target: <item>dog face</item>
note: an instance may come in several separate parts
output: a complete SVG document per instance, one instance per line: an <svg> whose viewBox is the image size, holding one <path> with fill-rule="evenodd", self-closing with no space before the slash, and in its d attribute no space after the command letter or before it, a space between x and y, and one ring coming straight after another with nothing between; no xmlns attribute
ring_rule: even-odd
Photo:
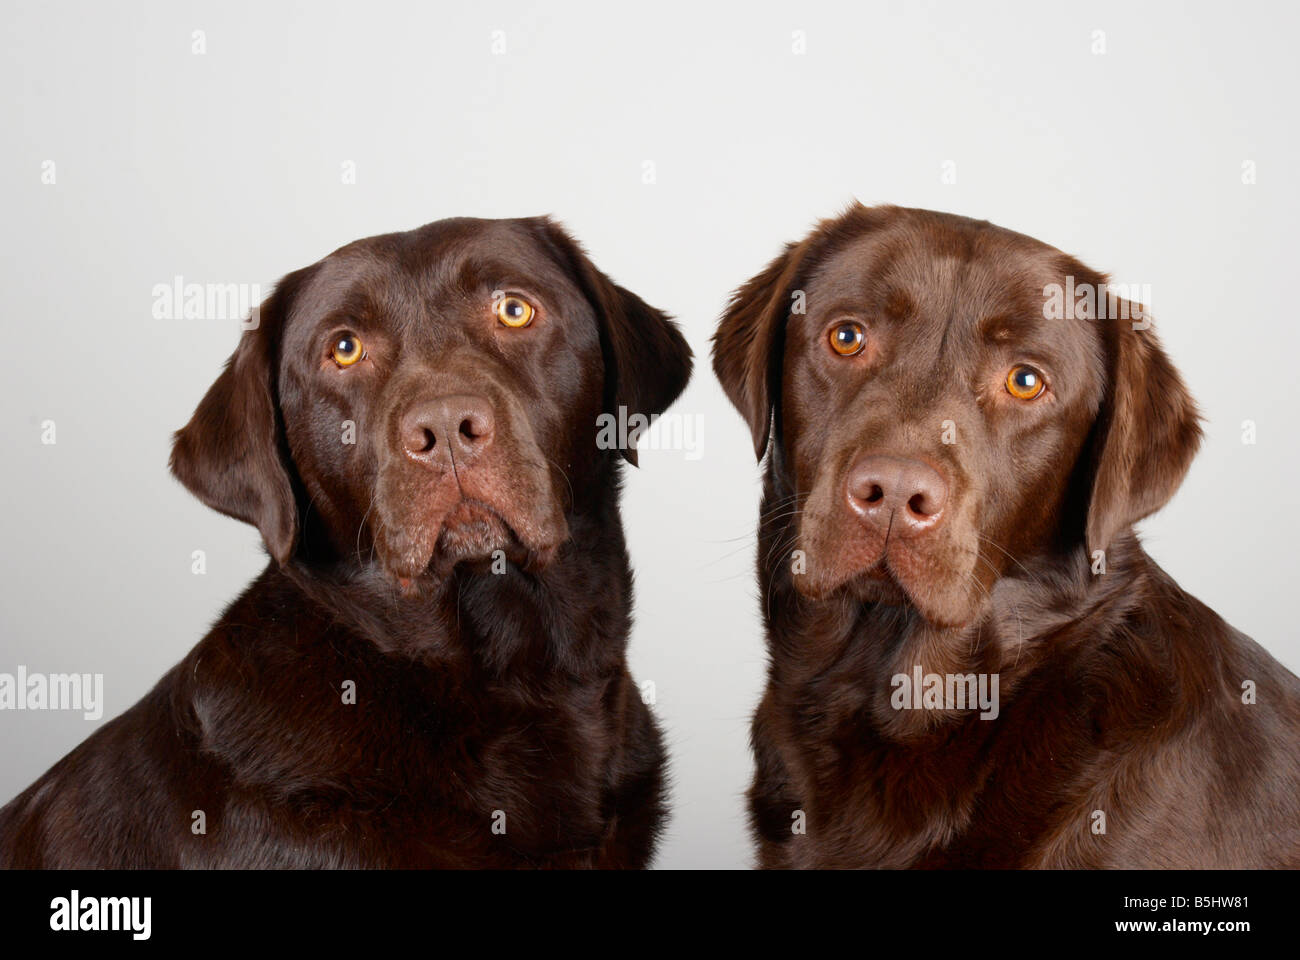
<svg viewBox="0 0 1300 960"><path fill-rule="evenodd" d="M791 247L735 295L715 338L714 368L733 401L749 421L760 458L773 432L776 447L768 469L786 495L773 512L792 517L791 549L803 551L807 569L792 578L800 593L817 600L845 589L866 601L912 605L935 626L960 626L975 619L996 582L1009 568L1022 573L1036 556L1085 544L1103 552L1112 537L1168 500L1187 469L1200 437L1194 405L1138 307L1106 295L1106 278L1048 245L982 222L925 211L855 208ZM1104 301L1072 300L1062 318L1049 319L1049 290L1099 291Z"/></svg>
<svg viewBox="0 0 1300 960"><path fill-rule="evenodd" d="M175 437L172 472L207 505L259 527L272 556L374 562L405 587L419 578L442 579L457 564L479 565L499 550L519 566L544 567L568 536L567 514L591 501L609 481L611 452L596 448L598 417L621 406L647 416L662 411L684 387L690 371L690 353L676 327L661 313L604 277L557 224L545 219L491 221L456 218L351 244L283 279L189 423Z"/></svg>

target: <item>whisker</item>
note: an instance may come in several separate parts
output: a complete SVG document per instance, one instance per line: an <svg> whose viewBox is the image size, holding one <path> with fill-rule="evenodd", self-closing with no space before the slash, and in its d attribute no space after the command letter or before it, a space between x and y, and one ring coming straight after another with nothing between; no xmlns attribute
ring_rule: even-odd
<svg viewBox="0 0 1300 960"><path fill-rule="evenodd" d="M565 481L568 489L569 499L569 503L571 507L575 504L575 497L571 481L567 473L559 464L542 454L543 458L561 474Z"/></svg>
<svg viewBox="0 0 1300 960"><path fill-rule="evenodd" d="M978 539L991 545L1000 551L1022 569L1029 578L1035 583L1041 585L1043 582L1018 559L1003 547L985 535L977 533Z"/></svg>
<svg viewBox="0 0 1300 960"><path fill-rule="evenodd" d="M358 525L354 546L354 552L358 557L360 554L360 539L369 515L374 506L377 494L373 494L370 498L369 503ZM372 558L374 546L372 539Z"/></svg>

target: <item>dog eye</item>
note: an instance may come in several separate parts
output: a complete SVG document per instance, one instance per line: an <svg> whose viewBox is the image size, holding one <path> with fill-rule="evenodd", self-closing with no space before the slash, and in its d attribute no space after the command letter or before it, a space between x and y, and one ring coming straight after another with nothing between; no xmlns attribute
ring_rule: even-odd
<svg viewBox="0 0 1300 960"><path fill-rule="evenodd" d="M1011 395L1021 400L1032 400L1039 396L1045 388L1045 382L1041 373L1032 366L1022 364L1014 366L1009 372L1006 381L1006 388Z"/></svg>
<svg viewBox="0 0 1300 960"><path fill-rule="evenodd" d="M496 314L501 323L508 327L519 328L525 327L530 324L535 312L533 306L518 296L506 296L498 300L496 306Z"/></svg>
<svg viewBox="0 0 1300 960"><path fill-rule="evenodd" d="M365 351L361 341L355 334L345 333L339 336L333 345L331 353L333 360L341 367L347 367L355 364L365 356Z"/></svg>
<svg viewBox="0 0 1300 960"><path fill-rule="evenodd" d="M842 356L852 356L860 352L865 341L865 331L861 324L854 322L845 322L833 327L830 332L830 343L835 352Z"/></svg>

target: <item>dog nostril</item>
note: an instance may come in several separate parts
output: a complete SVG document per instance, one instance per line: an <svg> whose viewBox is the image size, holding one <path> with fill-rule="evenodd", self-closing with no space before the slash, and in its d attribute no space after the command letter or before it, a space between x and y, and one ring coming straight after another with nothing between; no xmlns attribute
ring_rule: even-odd
<svg viewBox="0 0 1300 960"><path fill-rule="evenodd" d="M868 493L863 499L865 502L874 504L880 502L884 497L884 490L878 485L873 484Z"/></svg>
<svg viewBox="0 0 1300 960"><path fill-rule="evenodd" d="M424 445L415 452L422 453L427 453L433 450L437 443L435 434L432 430L426 429L423 432Z"/></svg>
<svg viewBox="0 0 1300 960"><path fill-rule="evenodd" d="M467 417L460 422L459 431L462 436L471 441L479 438L481 433L475 429L475 425L472 419Z"/></svg>
<svg viewBox="0 0 1300 960"><path fill-rule="evenodd" d="M938 512L934 499L925 493L917 493L908 502L907 507L911 513L921 518L928 518L934 515Z"/></svg>

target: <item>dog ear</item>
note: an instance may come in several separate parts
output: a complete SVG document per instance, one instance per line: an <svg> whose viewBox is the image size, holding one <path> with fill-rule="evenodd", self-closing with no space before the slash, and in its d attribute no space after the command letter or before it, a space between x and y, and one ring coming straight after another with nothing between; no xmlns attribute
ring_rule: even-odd
<svg viewBox="0 0 1300 960"><path fill-rule="evenodd" d="M224 369L203 397L189 422L174 435L170 464L171 473L204 504L222 513L258 527L271 556L282 566L293 555L298 535L297 508L279 408L277 384L278 344L285 317L307 271L301 270L284 278L257 311L257 323L242 331L239 343Z"/></svg>
<svg viewBox="0 0 1300 960"><path fill-rule="evenodd" d="M579 244L560 225L545 217L540 222L544 235L556 249L585 296L598 314L606 371L605 410L616 415L621 407L629 420L639 413L646 423L652 415L660 414L683 392L692 372L692 353L682 333L667 314L652 307L631 292L613 282L595 266ZM632 433L622 454L632 465L637 465L636 431Z"/></svg>
<svg viewBox="0 0 1300 960"><path fill-rule="evenodd" d="M810 270L834 248L881 227L907 213L892 205L869 207L853 201L838 217L821 220L800 243L790 243L765 269L741 286L732 296L713 337L713 369L726 394L750 426L756 458L761 460L768 444L780 389L781 366L785 326L793 305L792 296Z"/></svg>
<svg viewBox="0 0 1300 960"><path fill-rule="evenodd" d="M1161 347L1148 320L1135 324L1131 318L1144 318L1143 307L1118 301L1119 309L1110 312L1124 319L1107 320L1108 384L1097 425L1095 463L1086 521L1086 543L1089 554L1107 549L1115 535L1164 506L1178 489L1197 451L1202 435L1197 408L1179 373Z"/></svg>
<svg viewBox="0 0 1300 960"><path fill-rule="evenodd" d="M750 426L756 458L761 460L768 444L775 401L779 385L780 356L784 328L791 306L791 295L813 240L812 235L799 243L791 243L758 274L741 286L732 296L713 338L712 360L715 373L728 397Z"/></svg>

